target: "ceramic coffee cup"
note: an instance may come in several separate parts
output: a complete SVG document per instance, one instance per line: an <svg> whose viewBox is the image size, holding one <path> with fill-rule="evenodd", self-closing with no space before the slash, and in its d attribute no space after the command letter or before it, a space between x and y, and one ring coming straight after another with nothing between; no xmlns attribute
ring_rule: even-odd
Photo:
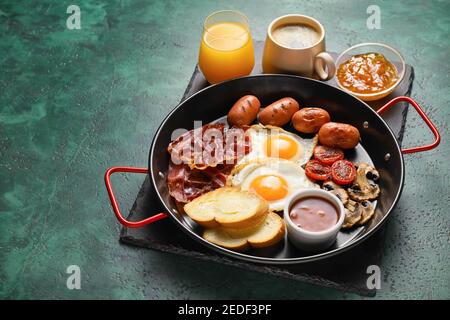
<svg viewBox="0 0 450 320"><path fill-rule="evenodd" d="M302 15L290 14L275 19L268 27L263 56L262 66L264 73L283 73L299 75L307 77L315 77L316 74L321 80L329 80L335 75L335 66L333 58L325 50L325 31L322 25L316 20L310 17ZM301 31L298 35L301 43L301 37L305 36L303 44L299 46L291 46L285 42L281 41L275 37L279 33L278 27L294 26L306 27L306 31L312 31L313 37L307 37L308 33L302 34ZM277 32L274 37L275 30Z"/></svg>

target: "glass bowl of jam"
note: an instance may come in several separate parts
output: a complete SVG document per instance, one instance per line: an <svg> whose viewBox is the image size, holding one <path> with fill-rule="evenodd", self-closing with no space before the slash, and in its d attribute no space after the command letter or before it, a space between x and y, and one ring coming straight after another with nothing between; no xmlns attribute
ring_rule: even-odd
<svg viewBox="0 0 450 320"><path fill-rule="evenodd" d="M339 87L364 101L371 101L380 99L391 93L403 79L405 72L405 63L403 58L399 52L393 48L385 44L379 43L362 43L349 48L340 54L336 61L336 73L335 77Z"/></svg>

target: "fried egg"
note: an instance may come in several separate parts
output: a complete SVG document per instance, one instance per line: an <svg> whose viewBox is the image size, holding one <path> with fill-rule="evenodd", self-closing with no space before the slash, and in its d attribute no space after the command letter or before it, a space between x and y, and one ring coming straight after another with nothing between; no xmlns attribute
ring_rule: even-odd
<svg viewBox="0 0 450 320"><path fill-rule="evenodd" d="M246 190L254 192L263 198L268 201L270 210L277 211L283 210L287 198L295 191L308 188L317 188L319 187L307 178L303 169L299 164L288 160L268 158L269 159L259 160L236 166L233 170L228 178L227 184L238 187L242 190Z"/></svg>
<svg viewBox="0 0 450 320"><path fill-rule="evenodd" d="M258 159L277 158L288 160L298 163L300 165L304 165L312 157L314 147L317 145L318 138L316 134L313 138L305 139L293 133L286 131L281 128L273 126L265 126L258 124L259 125L254 125L247 130L246 133L250 138L251 144L251 152L239 160L238 164L247 163Z"/></svg>

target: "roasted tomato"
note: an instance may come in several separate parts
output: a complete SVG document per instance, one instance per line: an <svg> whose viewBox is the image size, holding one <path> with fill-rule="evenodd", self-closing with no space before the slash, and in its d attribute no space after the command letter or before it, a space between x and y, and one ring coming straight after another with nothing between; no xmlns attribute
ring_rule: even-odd
<svg viewBox="0 0 450 320"><path fill-rule="evenodd" d="M353 163L347 160L339 160L335 162L334 162L332 166L331 167L331 172L332 178L334 182L340 185L347 185L353 182L356 176L356 171L355 167Z"/></svg>
<svg viewBox="0 0 450 320"><path fill-rule="evenodd" d="M308 178L309 178L316 181L324 181L329 179L330 177L331 169L328 165L324 165L324 164L317 160L309 160L305 167L305 172Z"/></svg>
<svg viewBox="0 0 450 320"><path fill-rule="evenodd" d="M344 153L341 149L319 145L314 148L314 158L318 160L322 163L327 165L331 165L335 162L344 158Z"/></svg>

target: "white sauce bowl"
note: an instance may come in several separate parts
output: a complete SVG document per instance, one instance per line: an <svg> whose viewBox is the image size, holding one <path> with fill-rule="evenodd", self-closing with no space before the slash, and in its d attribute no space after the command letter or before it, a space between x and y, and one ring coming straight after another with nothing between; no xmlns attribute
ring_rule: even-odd
<svg viewBox="0 0 450 320"><path fill-rule="evenodd" d="M344 207L341 201L333 194L327 191L319 189L303 189L291 195L286 202L284 209L284 218L287 230L287 234L290 241L298 248L305 251L318 251L323 250L331 246L335 242L338 233L344 221L345 215ZM339 215L337 223L328 229L320 231L312 231L306 230L296 225L291 219L289 213L293 204L299 200L307 197L318 197L327 200L333 204L337 210Z"/></svg>

